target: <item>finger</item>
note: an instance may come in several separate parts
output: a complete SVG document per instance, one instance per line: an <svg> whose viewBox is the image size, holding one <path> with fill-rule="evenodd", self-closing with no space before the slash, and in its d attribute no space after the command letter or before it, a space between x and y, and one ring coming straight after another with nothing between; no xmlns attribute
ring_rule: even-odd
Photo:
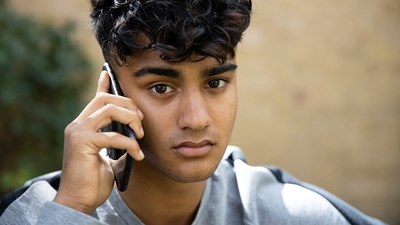
<svg viewBox="0 0 400 225"><path fill-rule="evenodd" d="M135 139L132 139L115 132L103 132L98 134L99 141L96 143L100 144L97 146L99 149L104 148L111 148L122 149L127 150L127 151L135 160L139 161L143 160L144 156L144 155L139 145Z"/></svg>
<svg viewBox="0 0 400 225"><path fill-rule="evenodd" d="M100 74L99 81L98 79L98 84L96 93L103 92L104 92L108 93L109 91L110 83L110 79L109 75L107 71L102 71Z"/></svg>
<svg viewBox="0 0 400 225"><path fill-rule="evenodd" d="M74 156L79 158L79 160L83 160L85 156L95 155L99 154L101 149L107 148L111 148L122 149L127 150L132 157L137 160L142 160L144 156L141 150L139 145L136 140L125 136L116 132L100 132L78 131L72 131L66 138L66 147L71 150L74 149L74 151L67 151L65 156L68 156L68 158L74 157Z"/></svg>
<svg viewBox="0 0 400 225"><path fill-rule="evenodd" d="M102 108L107 106L108 104L112 104L117 105L133 112L136 112L142 121L144 117L142 112L138 109L134 102L129 98L103 93L98 93L94 99L85 107L75 121L75 122L80 123L86 119L97 111L102 109ZM128 120L127 124L130 121Z"/></svg>
<svg viewBox="0 0 400 225"><path fill-rule="evenodd" d="M96 131L108 125L113 121L116 121L122 124L128 125L135 133L137 138L141 138L144 136L144 132L142 126L141 120L143 117L137 110L133 111L113 104L108 104L100 109L96 111L91 115L86 120L82 122L82 130L92 130Z"/></svg>

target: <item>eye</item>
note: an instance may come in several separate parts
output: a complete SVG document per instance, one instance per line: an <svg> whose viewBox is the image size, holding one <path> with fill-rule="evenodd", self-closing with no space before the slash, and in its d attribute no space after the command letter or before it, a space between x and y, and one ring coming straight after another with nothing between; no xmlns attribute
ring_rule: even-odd
<svg viewBox="0 0 400 225"><path fill-rule="evenodd" d="M153 86L150 88L150 92L151 91L156 94L165 94L169 93L173 91L173 88L165 84L158 84Z"/></svg>
<svg viewBox="0 0 400 225"><path fill-rule="evenodd" d="M215 80L208 81L206 87L209 88L221 88L227 85L227 81L220 79L213 79Z"/></svg>

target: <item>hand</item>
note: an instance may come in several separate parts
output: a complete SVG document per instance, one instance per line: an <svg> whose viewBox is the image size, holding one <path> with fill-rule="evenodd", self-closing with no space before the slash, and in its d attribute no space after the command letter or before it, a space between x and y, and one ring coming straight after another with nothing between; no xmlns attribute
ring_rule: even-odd
<svg viewBox="0 0 400 225"><path fill-rule="evenodd" d="M144 116L131 99L125 97L108 94L110 82L108 73L103 71L100 76L96 95L75 120L66 127L64 137L64 151L63 166L60 185L59 189L54 201L85 213L90 214L99 206L104 203L109 196L112 190L114 182L114 177L109 160L99 155L99 151L103 148L110 147L121 149L126 149L131 156L136 160L142 160L144 156L136 140L127 137L115 132L100 132L100 129L111 123L111 121L117 121L128 126L133 129L138 139L142 138L144 134L141 122Z"/></svg>

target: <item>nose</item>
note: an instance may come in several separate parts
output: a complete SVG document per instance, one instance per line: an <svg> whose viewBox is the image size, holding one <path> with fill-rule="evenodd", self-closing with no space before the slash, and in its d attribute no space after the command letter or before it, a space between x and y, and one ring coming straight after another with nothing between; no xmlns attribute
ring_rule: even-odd
<svg viewBox="0 0 400 225"><path fill-rule="evenodd" d="M210 106L207 103L205 96L199 91L190 91L182 95L182 98L180 102L179 109L178 118L177 123L178 121L178 126L182 129L187 129L195 131L203 130L211 124L211 119L209 109Z"/></svg>

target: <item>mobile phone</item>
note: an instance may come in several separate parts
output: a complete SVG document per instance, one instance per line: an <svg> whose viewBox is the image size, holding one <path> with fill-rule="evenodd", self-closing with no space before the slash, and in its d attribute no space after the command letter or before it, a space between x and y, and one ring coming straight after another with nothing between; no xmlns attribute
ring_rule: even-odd
<svg viewBox="0 0 400 225"><path fill-rule="evenodd" d="M114 176L118 189L122 192L126 190L128 185L131 172L133 164L133 158L128 154L126 150L122 149L111 148L107 148L107 153L108 157L112 159L111 164L113 170ZM101 130L104 132L109 131L117 132L131 138L135 139L135 135L133 130L128 126L115 121L111 121L113 122ZM103 66L103 70L107 71L110 77L110 86L109 93L114 94L120 96L124 96L122 90L114 73L107 61Z"/></svg>

